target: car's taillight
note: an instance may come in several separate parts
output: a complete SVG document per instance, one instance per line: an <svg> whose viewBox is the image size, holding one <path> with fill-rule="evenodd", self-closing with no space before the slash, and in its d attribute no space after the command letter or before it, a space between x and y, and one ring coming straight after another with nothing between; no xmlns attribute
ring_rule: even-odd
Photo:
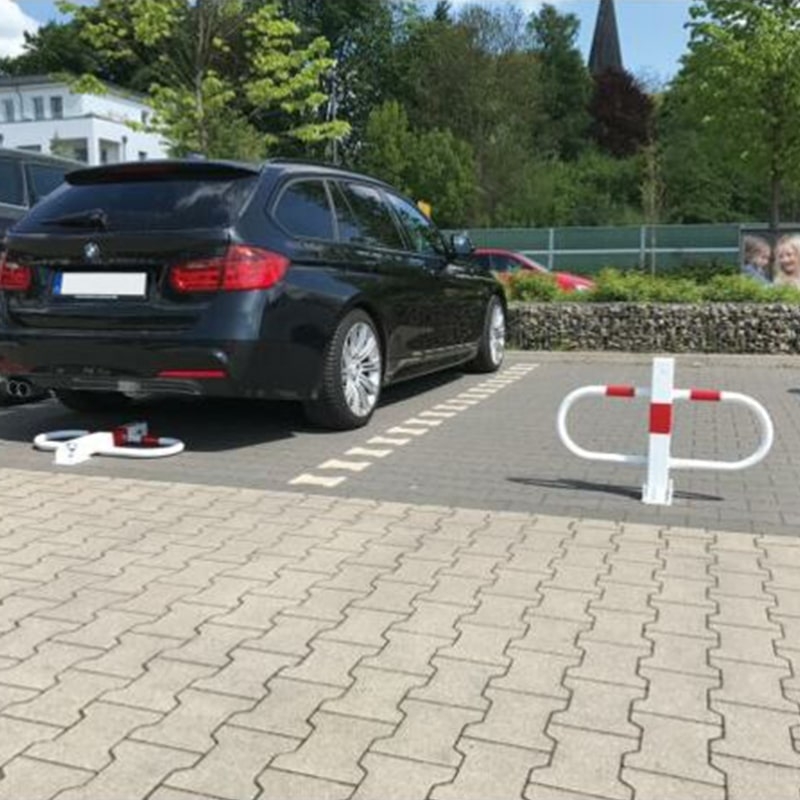
<svg viewBox="0 0 800 800"><path fill-rule="evenodd" d="M173 265L170 270L169 280L173 289L180 293L253 290L271 288L283 278L291 262L283 255L262 249L239 245L229 246L224 256L194 260Z"/></svg>
<svg viewBox="0 0 800 800"><path fill-rule="evenodd" d="M26 291L30 288L32 281L32 272L31 267L7 260L5 252L0 258L0 290L5 291Z"/></svg>

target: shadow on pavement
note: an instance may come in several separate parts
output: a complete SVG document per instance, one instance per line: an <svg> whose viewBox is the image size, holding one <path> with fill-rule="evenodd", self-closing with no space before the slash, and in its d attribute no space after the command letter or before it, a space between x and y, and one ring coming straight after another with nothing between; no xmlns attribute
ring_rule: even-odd
<svg viewBox="0 0 800 800"><path fill-rule="evenodd" d="M192 450L202 452L218 452L287 439L301 433L332 437L340 432L317 428L308 423L299 402L201 398L161 398L134 403L128 410L88 414L70 411L53 399L21 405L0 407L0 441L31 443L39 433L61 430L82 429L93 431L110 430L127 422L146 421L153 434L178 438L191 443ZM406 382L385 390L379 408L388 407L463 378L463 373L453 370Z"/></svg>
<svg viewBox="0 0 800 800"><path fill-rule="evenodd" d="M642 495L641 487L634 488L630 487L568 479L539 479L516 477L507 477L508 481L513 483L550 489L578 491L585 491L615 495L639 501ZM720 502L725 499L719 496L693 492L681 491L674 491L674 499L702 501Z"/></svg>

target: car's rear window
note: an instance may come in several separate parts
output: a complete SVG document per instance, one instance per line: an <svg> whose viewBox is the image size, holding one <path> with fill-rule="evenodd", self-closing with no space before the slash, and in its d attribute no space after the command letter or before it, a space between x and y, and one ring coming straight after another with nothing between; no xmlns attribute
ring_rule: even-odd
<svg viewBox="0 0 800 800"><path fill-rule="evenodd" d="M204 176L194 179L183 176L167 176L146 180L105 181L98 183L65 184L51 194L28 215L16 228L19 232L57 231L59 218L70 217L99 210L105 213L108 231L176 230L226 227L233 223L250 196L258 179L256 175L219 178Z"/></svg>

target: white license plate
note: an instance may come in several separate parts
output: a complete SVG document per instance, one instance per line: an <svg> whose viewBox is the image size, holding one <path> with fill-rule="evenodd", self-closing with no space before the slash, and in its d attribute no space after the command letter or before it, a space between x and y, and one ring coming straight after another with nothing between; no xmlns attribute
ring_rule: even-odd
<svg viewBox="0 0 800 800"><path fill-rule="evenodd" d="M61 296L86 297L146 297L147 273L118 272L67 272L58 275L54 286L55 294Z"/></svg>

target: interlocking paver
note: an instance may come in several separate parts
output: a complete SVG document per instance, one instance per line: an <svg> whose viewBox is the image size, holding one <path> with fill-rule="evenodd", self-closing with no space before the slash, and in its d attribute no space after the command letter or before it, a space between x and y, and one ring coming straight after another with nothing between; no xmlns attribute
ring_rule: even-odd
<svg viewBox="0 0 800 800"><path fill-rule="evenodd" d="M465 617L456 625L460 632L457 640L449 647L443 648L439 654L448 658L475 662L503 667L509 665L511 659L506 653L509 644L517 638L520 632L512 628L498 628L478 626L470 624L472 617Z"/></svg>
<svg viewBox="0 0 800 800"><path fill-rule="evenodd" d="M124 688L106 693L103 698L107 702L167 713L177 706L177 695L196 680L214 673L214 668L202 665L168 660L156 657L147 663L145 673Z"/></svg>
<svg viewBox="0 0 800 800"><path fill-rule="evenodd" d="M286 669L282 673L283 677L316 683L323 683L334 686L349 687L353 680L351 671L365 656L374 655L376 648L343 642L316 639L311 645L311 652L299 665Z"/></svg>
<svg viewBox="0 0 800 800"><path fill-rule="evenodd" d="M59 727L32 722L25 720L15 719L0 715L0 764L3 764L24 751L33 743L50 740L62 731Z"/></svg>
<svg viewBox="0 0 800 800"><path fill-rule="evenodd" d="M271 652L288 654L303 657L309 654L311 648L310 643L318 634L332 627L333 623L329 621L310 618L292 617L285 614L279 614L274 620L274 627L270 628L265 634L255 638L249 638L243 642L242 647L249 649L263 650Z"/></svg>
<svg viewBox="0 0 800 800"><path fill-rule="evenodd" d="M284 612L288 616L298 616L327 621L331 623L338 622L344 618L346 610L354 601L362 597L362 593L353 591L319 588L310 588L307 598L296 605L287 607Z"/></svg>
<svg viewBox="0 0 800 800"><path fill-rule="evenodd" d="M74 630L79 624L60 620L45 619L34 616L30 616L20 620L16 627L5 633L0 635L0 656L17 659L25 659L32 655L40 644L62 633Z"/></svg>
<svg viewBox="0 0 800 800"><path fill-rule="evenodd" d="M334 699L327 701L321 706L322 710L343 715L376 720L393 724L398 723L404 718L399 706L401 702L411 690L424 685L426 679L421 676L402 672L392 672L360 666L354 669L352 673L355 681L345 693Z"/></svg>
<svg viewBox="0 0 800 800"><path fill-rule="evenodd" d="M710 691L721 685L721 678L702 677L641 666L638 673L647 681L647 697L642 700L637 700L634 705L635 710L646 712L657 715L670 716L687 721L710 724L718 724L721 718L709 709Z"/></svg>
<svg viewBox="0 0 800 800"><path fill-rule="evenodd" d="M792 729L800 725L800 714L783 712L715 701L712 708L723 716L724 724L724 737L711 743L711 754L720 755L766 762L800 770L800 753L795 749L792 737Z"/></svg>
<svg viewBox="0 0 800 800"><path fill-rule="evenodd" d="M119 638L120 643L103 654L82 662L78 665L81 671L90 672L98 672L110 675L131 678L136 678L144 672L146 663L152 658L163 651L175 645L175 640L132 633L123 633Z"/></svg>
<svg viewBox="0 0 800 800"><path fill-rule="evenodd" d="M258 700L262 698L266 691L265 685L277 672L286 667L293 666L300 660L295 656L239 648L230 651L231 662L212 676L195 681L193 685L196 689Z"/></svg>
<svg viewBox="0 0 800 800"><path fill-rule="evenodd" d="M462 618L462 624L477 626L497 628L507 628L519 635L525 631L526 625L523 621L523 615L527 609L531 607L531 603L528 599L487 594L481 591L478 606L468 615Z"/></svg>
<svg viewBox="0 0 800 800"><path fill-rule="evenodd" d="M504 672L505 667L469 661L462 661L436 656L431 662L436 671L428 683L423 687L413 689L409 694L409 698L428 702L473 709L482 711L488 708L489 702L484 695L490 680Z"/></svg>
<svg viewBox="0 0 800 800"><path fill-rule="evenodd" d="M30 758L19 757L2 767L0 775L0 800L49 800L62 790L78 786L93 778L93 773L54 763L47 763Z"/></svg>
<svg viewBox="0 0 800 800"><path fill-rule="evenodd" d="M124 686L127 680L105 675L69 671L57 676L57 683L29 701L9 706L4 711L5 715L66 728L81 720L84 707L104 693Z"/></svg>
<svg viewBox="0 0 800 800"><path fill-rule="evenodd" d="M735 661L717 661L712 658L712 663L721 669L722 686L710 694L714 702L736 703L790 713L798 713L798 705L788 700L782 691L782 682L792 674L788 664L783 669Z"/></svg>
<svg viewBox="0 0 800 800"><path fill-rule="evenodd" d="M732 797L723 786L697 782L658 773L645 772L627 768L622 771L623 780L631 785L635 792L636 800L727 800ZM769 798L770 794L762 795L755 794L747 796L752 800L757 797ZM776 798L782 795L775 795Z"/></svg>
<svg viewBox="0 0 800 800"><path fill-rule="evenodd" d="M654 645L653 653L642 660L642 667L685 673L689 675L716 680L718 676L718 669L709 665L709 648L714 643L707 640L694 637L660 633L652 633L648 631L647 635Z"/></svg>
<svg viewBox="0 0 800 800"><path fill-rule="evenodd" d="M758 798L797 798L800 785L800 770L787 768L771 763L762 763L748 759L731 758L726 756L714 755L711 762L727 775L727 800L751 800Z"/></svg>
<svg viewBox="0 0 800 800"><path fill-rule="evenodd" d="M300 743L296 739L227 726L223 726L213 734L218 745L193 768L176 772L166 780L168 786L194 793L232 800L252 800L260 791L255 778L275 756L294 750Z"/></svg>
<svg viewBox="0 0 800 800"><path fill-rule="evenodd" d="M361 765L366 771L366 776L349 800L427 800L433 786L450 781L455 774L455 769L376 753L368 753L362 760Z"/></svg>
<svg viewBox="0 0 800 800"><path fill-rule="evenodd" d="M563 726L569 726L639 740L640 730L629 721L633 701L644 696L644 689L636 689L621 685L615 685L568 677L563 683L571 693L568 709L554 715L553 722Z"/></svg>
<svg viewBox="0 0 800 800"><path fill-rule="evenodd" d="M625 767L662 774L691 781L724 786L724 776L708 764L709 743L722 735L721 725L712 725L635 711L632 715L633 722L642 728L641 749L625 757Z"/></svg>
<svg viewBox="0 0 800 800"><path fill-rule="evenodd" d="M569 670L570 677L640 689L646 689L645 681L636 673L639 660L649 652L647 646L633 647L585 640L585 635L581 635L578 645L585 651L580 665Z"/></svg>
<svg viewBox="0 0 800 800"><path fill-rule="evenodd" d="M13 666L0 670L0 682L20 687L43 690L53 685L56 681L58 675L69 667L91 658L97 654L99 650L52 642L45 642L38 647L33 655Z"/></svg>
<svg viewBox="0 0 800 800"><path fill-rule="evenodd" d="M511 667L504 677L491 679L490 687L515 692L536 694L560 699L569 697L563 683L565 671L579 663L579 658L559 655L555 653L521 650L511 647L508 652L512 659Z"/></svg>
<svg viewBox="0 0 800 800"><path fill-rule="evenodd" d="M282 611L296 603L296 599L288 597L266 596L248 592L236 608L226 613L221 612L214 618L214 622L222 625L252 629L255 628L264 631L272 627L274 617Z"/></svg>
<svg viewBox="0 0 800 800"><path fill-rule="evenodd" d="M538 787L550 787L617 800L630 800L632 793L629 787L622 783L619 777L620 765L625 754L636 747L636 743L627 738L582 730L551 724L547 732L555 738L556 744L550 765L532 770L529 783L524 795L527 800L539 800L543 796Z"/></svg>
<svg viewBox="0 0 800 800"><path fill-rule="evenodd" d="M17 596L8 596L4 598L0 590L0 598L2 602L0 606L0 633L6 633L14 631L19 621L41 610L53 607L52 603L47 601ZM2 582L0 578L0 589L2 589ZM18 583L12 590L18 589Z"/></svg>
<svg viewBox="0 0 800 800"><path fill-rule="evenodd" d="M714 645L717 640L717 634L708 627L712 609L697 606L671 603L666 603L654 598L652 605L657 613L656 619L648 624L647 631L648 635L655 633L664 633L710 640Z"/></svg>
<svg viewBox="0 0 800 800"><path fill-rule="evenodd" d="M389 735L394 729L393 725L374 720L342 716L321 711L310 718L314 730L295 752L276 757L272 763L274 767L339 782L355 784L360 782L364 774L358 763L361 757L375 740Z"/></svg>
<svg viewBox="0 0 800 800"><path fill-rule="evenodd" d="M100 771L112 761L111 749L137 728L158 722L162 717L158 713L138 709L113 705L100 701L89 704L84 710L83 718L75 725L51 741L38 744L31 748L27 754L46 761L64 764L87 770Z"/></svg>
<svg viewBox="0 0 800 800"><path fill-rule="evenodd" d="M162 720L154 725L140 728L133 732L129 738L163 746L203 753L212 749L216 745L211 733L234 713L248 708L253 704L244 698L188 689L178 695L178 706Z"/></svg>
<svg viewBox="0 0 800 800"><path fill-rule="evenodd" d="M262 789L256 800L272 800L277 797L283 800L308 800L312 798L316 800L347 800L352 796L354 786L277 769L270 768L258 775L257 782Z"/></svg>
<svg viewBox="0 0 800 800"><path fill-rule="evenodd" d="M714 659L746 662L780 669L786 667L786 662L775 653L775 641L780 638L780 629L769 630L718 624L712 622L713 630L719 634L720 643L718 648L712 650L711 654Z"/></svg>
<svg viewBox="0 0 800 800"><path fill-rule="evenodd" d="M358 600L353 603L353 607L403 614L410 614L415 608L413 602L419 595L425 591L425 586L420 584L396 582L387 579L375 581L375 588L362 600Z"/></svg>
<svg viewBox="0 0 800 800"><path fill-rule="evenodd" d="M393 630L439 637L453 640L457 638L459 632L456 623L469 612L471 607L427 601L421 599L414 602L414 611L407 619L393 626Z"/></svg>
<svg viewBox="0 0 800 800"><path fill-rule="evenodd" d="M406 672L411 674L427 676L434 673L430 661L438 649L449 644L451 640L441 637L395 630L390 630L387 634L388 643L377 655L366 658L360 663L364 666L389 671Z"/></svg>
<svg viewBox="0 0 800 800"><path fill-rule="evenodd" d="M477 711L434 704L413 700L406 700L400 705L405 717L393 736L379 740L371 746L370 751L407 758L444 766L458 767L463 757L455 748L455 743L466 726L481 719L483 714Z"/></svg>
<svg viewBox="0 0 800 800"><path fill-rule="evenodd" d="M59 795L59 800L96 800L100 798L125 797L144 797L162 781L165 776L177 769L185 768L196 762L198 755L137 742L124 741L114 748L114 759L110 765L91 780L79 788L66 791Z"/></svg>
<svg viewBox="0 0 800 800"><path fill-rule="evenodd" d="M143 622L135 626L133 630L137 633L186 640L193 638L197 628L211 617L219 614L220 608L207 605L191 604L178 601L171 605L168 611L156 620Z"/></svg>
<svg viewBox="0 0 800 800"><path fill-rule="evenodd" d="M291 680L278 676L269 682L269 694L264 698L250 711L233 715L229 721L230 725L300 739L306 738L312 730L309 719L326 701L339 697L344 693L341 688L328 685ZM370 707L370 711L380 712ZM357 682L359 674L355 671Z"/></svg>
<svg viewBox="0 0 800 800"><path fill-rule="evenodd" d="M453 782L436 788L430 794L431 800L462 800L466 798L480 798L484 800L509 800L522 797L530 769L547 764L548 758L546 754L500 744L462 738L456 748L464 754L464 760Z"/></svg>
<svg viewBox="0 0 800 800"><path fill-rule="evenodd" d="M553 713L565 709L567 702L566 698L560 699L489 688L485 693L491 705L483 720L468 726L465 730L463 737L534 750L547 753L553 749L554 740L546 734L546 728Z"/></svg>
<svg viewBox="0 0 800 800"><path fill-rule="evenodd" d="M65 622L61 623L67 632L61 632L53 637L54 641L70 644L107 650L118 645L120 636L137 625L152 619L152 617L133 613L103 609L98 611L93 620L83 625Z"/></svg>

